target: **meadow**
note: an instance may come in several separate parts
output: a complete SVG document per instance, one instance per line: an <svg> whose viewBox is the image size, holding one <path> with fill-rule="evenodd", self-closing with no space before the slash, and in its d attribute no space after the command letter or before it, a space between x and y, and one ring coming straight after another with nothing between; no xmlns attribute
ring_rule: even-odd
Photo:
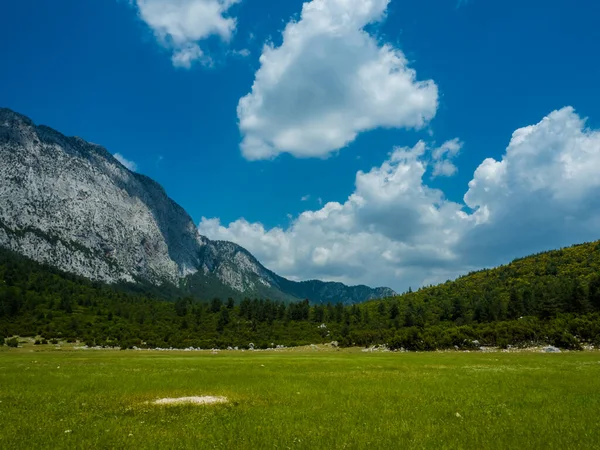
<svg viewBox="0 0 600 450"><path fill-rule="evenodd" d="M17 349L0 348L0 449L77 448L216 448L220 449L455 448L600 448L600 352L565 352L556 354L495 352L365 353L358 349L328 350L305 349L276 352L173 352L98 350L60 350L32 345ZM161 398L195 395L226 396L230 403L219 405L155 406L148 402Z"/></svg>

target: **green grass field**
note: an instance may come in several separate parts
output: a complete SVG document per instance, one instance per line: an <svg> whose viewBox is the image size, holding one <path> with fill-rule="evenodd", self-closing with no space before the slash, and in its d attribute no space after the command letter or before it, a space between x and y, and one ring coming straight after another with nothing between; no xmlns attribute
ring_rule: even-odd
<svg viewBox="0 0 600 450"><path fill-rule="evenodd" d="M214 355L209 352L60 351L30 347L0 351L0 449L75 448L215 448L223 449L446 448L480 449L485 448L600 448L600 352L576 352L556 354L524 353L362 353L356 349L339 351L224 352ZM160 398L197 395L225 395L231 402L224 405L153 406L145 402Z"/></svg>

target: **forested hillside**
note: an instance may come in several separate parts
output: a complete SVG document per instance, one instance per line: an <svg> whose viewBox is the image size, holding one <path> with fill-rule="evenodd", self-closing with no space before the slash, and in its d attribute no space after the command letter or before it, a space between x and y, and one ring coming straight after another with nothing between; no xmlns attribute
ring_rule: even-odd
<svg viewBox="0 0 600 450"><path fill-rule="evenodd" d="M600 310L600 241L538 254L516 260L510 264L490 270L483 270L471 273L456 280L441 285L424 288L416 292L410 292L396 298L391 305L397 305L406 325L421 325L434 324L441 321L452 321L458 325L474 322L488 322L518 318L522 316L536 316L542 318L550 318L561 312L580 314Z"/></svg>
<svg viewBox="0 0 600 450"><path fill-rule="evenodd" d="M496 269L479 271L441 285L428 287L385 300L353 305L310 305L308 301L289 304L265 299L246 299L237 304L231 299L212 299L205 301L189 297L170 302L148 292L137 293L90 281L41 265L8 251L0 250L0 336L40 336L40 342L53 339L79 339L90 345L157 347L247 347L250 343L263 348L275 345L288 346L336 341L341 345L362 345L386 344L391 347L412 350L430 350L446 348L475 348L481 345L506 346L511 345L524 346L544 343L576 349L584 343L600 344L600 242L595 242L527 257Z"/></svg>

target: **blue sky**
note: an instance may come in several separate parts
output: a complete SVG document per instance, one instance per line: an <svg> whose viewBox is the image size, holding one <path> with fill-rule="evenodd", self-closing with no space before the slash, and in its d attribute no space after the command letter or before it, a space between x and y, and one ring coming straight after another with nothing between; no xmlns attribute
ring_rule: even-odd
<svg viewBox="0 0 600 450"><path fill-rule="evenodd" d="M398 289L445 280L472 268L500 264L527 253L599 238L597 202L598 173L585 171L598 162L600 115L599 5L595 1L525 0L457 2L453 0L314 0L309 3L269 0L64 0L57 2L30 0L26 2L4 2L0 7L0 103L69 135L78 135L136 163L137 170L158 180L209 237L234 240L250 249L270 268L297 279L316 277L353 283L386 284ZM541 124L524 138L513 142L513 156L507 149L516 129ZM492 172L503 176L499 181L487 173L486 157L500 163Z"/></svg>

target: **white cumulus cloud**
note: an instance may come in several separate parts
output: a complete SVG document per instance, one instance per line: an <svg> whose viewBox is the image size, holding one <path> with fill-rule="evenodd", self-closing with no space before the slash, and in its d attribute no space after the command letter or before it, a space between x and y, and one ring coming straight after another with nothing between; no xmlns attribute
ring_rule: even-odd
<svg viewBox="0 0 600 450"><path fill-rule="evenodd" d="M123 155L119 153L116 153L112 156L124 166L131 171L136 172L138 168L136 163L133 161L126 159Z"/></svg>
<svg viewBox="0 0 600 450"><path fill-rule="evenodd" d="M318 278L356 284L387 285L398 290L441 281L473 269L507 262L516 256L600 238L600 176L597 169L600 165L600 131L586 129L584 120L568 107L551 113L537 124L516 130L501 160L487 159L477 168L465 194L463 203L449 201L440 190L428 187L424 180L428 169L435 170L435 164L442 156L460 151L460 141L431 150L422 141L412 148L396 148L382 165L356 175L355 190L344 203L330 202L319 209L302 212L288 227L267 229L261 223L250 223L242 218L225 226L217 219L202 219L198 231L210 238L234 241L252 251L263 264L281 274L298 279Z"/></svg>
<svg viewBox="0 0 600 450"><path fill-rule="evenodd" d="M289 22L284 30L282 44L278 47L268 43L263 49L258 70L250 93L238 101L239 128L243 136L241 147L243 155L249 160L268 159L284 152L300 157L323 157L351 143L361 132L378 128L421 128L435 116L438 103L438 89L433 81L418 81L403 52L389 44L382 44L364 29L367 25L384 20L389 0L315 0L304 3L299 21Z"/></svg>
<svg viewBox="0 0 600 450"><path fill-rule="evenodd" d="M478 265L495 265L515 256L600 238L600 172L600 131L587 129L584 120L576 114L572 107L566 107L550 114L537 124L516 130L501 161L487 159L477 168L464 199L467 206L477 211L473 214L479 225L472 230L468 239L460 243L460 252Z"/></svg>
<svg viewBox="0 0 600 450"><path fill-rule="evenodd" d="M135 0L134 3L137 7L140 18L150 27L160 44L172 50L173 54L172 61L175 66L189 68L194 62L199 61L205 64L210 64L211 60L201 49L199 42L211 36L216 36L228 42L236 28L236 19L228 16L229 8L240 0Z"/></svg>

